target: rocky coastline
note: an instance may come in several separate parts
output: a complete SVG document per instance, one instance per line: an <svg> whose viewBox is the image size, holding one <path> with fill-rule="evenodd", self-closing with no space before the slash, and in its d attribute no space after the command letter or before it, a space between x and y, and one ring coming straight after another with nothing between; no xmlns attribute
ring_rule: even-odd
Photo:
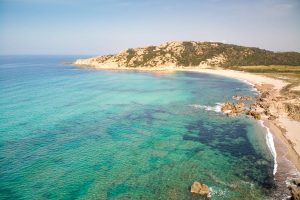
<svg viewBox="0 0 300 200"><path fill-rule="evenodd" d="M221 111L228 116L233 117L241 114L245 114L257 120L262 120L269 124L273 125L280 129L284 136L287 131L281 125L279 120L283 115L293 120L299 121L300 113L299 105L296 103L291 103L291 101L295 101L294 96L286 93L282 94L282 92L278 90L274 89L273 85L263 84L261 85L255 85L259 92L259 95L255 98L255 103L251 104L245 104L246 101L250 101L252 100L250 96L233 96L232 99L238 102L227 102L222 105ZM289 190L291 195L291 199L300 199L300 179L291 179L287 187ZM290 147L289 151L292 151L292 155L289 155L289 159L292 160L298 170L299 168L300 159L299 155L295 149L292 142L286 138L284 138ZM280 182L286 181L286 177L278 181L282 181ZM299 174L295 176L299 177Z"/></svg>

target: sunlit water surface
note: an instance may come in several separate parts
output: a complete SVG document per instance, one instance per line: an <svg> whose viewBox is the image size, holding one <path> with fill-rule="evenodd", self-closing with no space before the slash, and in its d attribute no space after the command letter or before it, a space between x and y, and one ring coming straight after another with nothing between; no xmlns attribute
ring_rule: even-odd
<svg viewBox="0 0 300 200"><path fill-rule="evenodd" d="M212 199L265 199L273 186L273 158L266 144L264 131L258 123L244 116L230 118L219 112L218 104L230 100L232 95L254 95L250 86L236 80L212 75L183 72L172 73L121 71L99 71L77 68L60 62L76 59L71 56L2 56L0 62L0 173L0 199L196 199L200 197L189 193L189 186L195 181L200 181L208 185L212 190Z"/></svg>

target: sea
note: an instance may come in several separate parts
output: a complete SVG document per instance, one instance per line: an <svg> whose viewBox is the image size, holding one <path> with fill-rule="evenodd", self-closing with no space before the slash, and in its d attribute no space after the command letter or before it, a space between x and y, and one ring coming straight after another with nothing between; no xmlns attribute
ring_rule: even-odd
<svg viewBox="0 0 300 200"><path fill-rule="evenodd" d="M251 85L241 81L220 76L201 73L187 72L100 70L76 67L69 63L81 56L0 56L0 199L16 200L21 199L135 199L203 199L200 195L190 193L190 187L195 180L210 186L212 199L271 199L277 186L274 178L276 162L272 148L272 139L261 123L246 116L228 117L220 111L221 104L228 101L234 102L232 95L246 95L255 97L257 94Z"/></svg>

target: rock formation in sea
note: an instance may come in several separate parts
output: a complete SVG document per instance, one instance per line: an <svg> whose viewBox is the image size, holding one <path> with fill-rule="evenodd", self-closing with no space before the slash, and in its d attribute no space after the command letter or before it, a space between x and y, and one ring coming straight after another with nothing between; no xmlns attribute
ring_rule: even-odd
<svg viewBox="0 0 300 200"><path fill-rule="evenodd" d="M237 103L227 102L222 105L221 110L224 114L225 113L230 116L236 116L245 111L245 104L240 102Z"/></svg>
<svg viewBox="0 0 300 200"><path fill-rule="evenodd" d="M210 192L210 190L208 186L199 182L196 181L192 184L190 192L193 193L201 195L205 197L209 198L211 197Z"/></svg>

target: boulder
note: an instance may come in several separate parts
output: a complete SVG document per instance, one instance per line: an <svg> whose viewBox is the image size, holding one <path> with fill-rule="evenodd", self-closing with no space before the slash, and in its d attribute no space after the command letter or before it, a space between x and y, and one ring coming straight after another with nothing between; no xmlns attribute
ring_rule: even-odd
<svg viewBox="0 0 300 200"><path fill-rule="evenodd" d="M257 104L262 108L266 110L269 109L270 106L268 102L258 102Z"/></svg>
<svg viewBox="0 0 300 200"><path fill-rule="evenodd" d="M246 114L251 116L255 119L260 120L261 118L261 117L260 113L259 113L255 111L250 110L250 111Z"/></svg>
<svg viewBox="0 0 300 200"><path fill-rule="evenodd" d="M274 120L278 118L279 117L273 116L275 115L270 115L268 118L268 120Z"/></svg>
<svg viewBox="0 0 300 200"><path fill-rule="evenodd" d="M287 188L290 190L291 194L291 200L300 200L300 185L298 184L294 184L292 185L291 185Z"/></svg>
<svg viewBox="0 0 300 200"><path fill-rule="evenodd" d="M300 187L300 178L296 179L294 179L293 182L293 184L299 187Z"/></svg>
<svg viewBox="0 0 300 200"><path fill-rule="evenodd" d="M266 98L271 95L270 94L268 91L267 91L263 92L260 96L262 98Z"/></svg>
<svg viewBox="0 0 300 200"><path fill-rule="evenodd" d="M209 198L210 196L210 190L208 186L199 182L196 181L192 184L190 192L193 193L201 195Z"/></svg>

